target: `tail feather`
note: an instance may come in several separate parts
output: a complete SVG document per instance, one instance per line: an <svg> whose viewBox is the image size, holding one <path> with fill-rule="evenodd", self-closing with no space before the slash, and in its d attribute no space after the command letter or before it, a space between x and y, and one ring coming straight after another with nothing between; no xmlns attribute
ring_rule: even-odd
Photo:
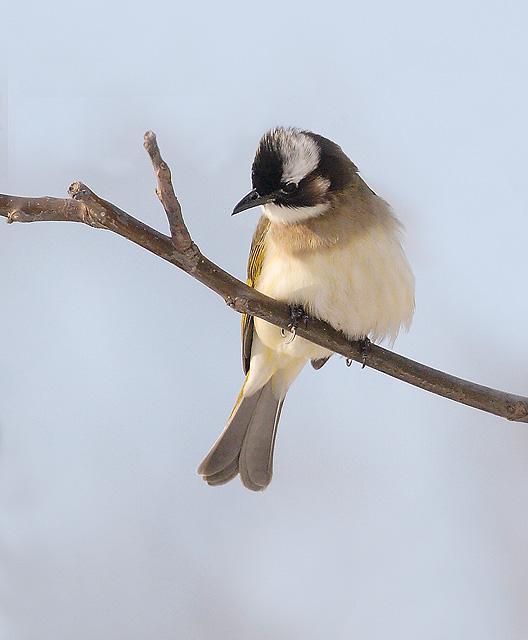
<svg viewBox="0 0 528 640"><path fill-rule="evenodd" d="M270 483L272 475L274 446L277 426L284 398L276 398L272 391L272 378L265 385L251 396L244 396L242 391L227 424L219 438L198 468L198 473L202 475L207 483L214 486L224 484L240 473L243 485L254 491L261 491Z"/></svg>
<svg viewBox="0 0 528 640"><path fill-rule="evenodd" d="M239 470L243 485L254 490L263 490L271 482L273 470L273 453L279 417L284 399L276 398L271 391L271 381L262 388L260 397L248 427L241 449L239 461Z"/></svg>
<svg viewBox="0 0 528 640"><path fill-rule="evenodd" d="M243 395L243 388L227 423L224 429L211 449L199 466L197 472L202 475L207 479L227 469L238 458L248 426L260 396L262 389L258 390L255 394L248 396Z"/></svg>
<svg viewBox="0 0 528 640"><path fill-rule="evenodd" d="M238 462L238 457L237 457L223 469L213 474L209 475L204 475L204 478L210 486L219 486L225 484L236 477L239 473Z"/></svg>

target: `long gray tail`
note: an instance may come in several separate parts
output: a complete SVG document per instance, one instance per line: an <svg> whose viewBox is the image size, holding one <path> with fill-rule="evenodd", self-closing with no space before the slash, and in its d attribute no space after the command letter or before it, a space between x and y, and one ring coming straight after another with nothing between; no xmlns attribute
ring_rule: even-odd
<svg viewBox="0 0 528 640"><path fill-rule="evenodd" d="M277 398L272 392L272 379L251 396L245 396L241 393L226 426L215 444L199 466L197 471L209 485L215 486L224 484L233 479L239 472L244 486L253 491L263 491L271 481L273 469L273 453L277 427L284 398Z"/></svg>

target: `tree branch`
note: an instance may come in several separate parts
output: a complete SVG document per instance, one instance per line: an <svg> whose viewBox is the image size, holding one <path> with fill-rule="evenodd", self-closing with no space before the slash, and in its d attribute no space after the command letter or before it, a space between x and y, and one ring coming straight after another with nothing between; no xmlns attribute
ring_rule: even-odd
<svg viewBox="0 0 528 640"><path fill-rule="evenodd" d="M286 330L291 320L289 307L264 295L235 278L205 257L194 243L184 222L180 206L172 185L170 169L162 158L153 132L146 132L144 145L151 159L157 178L157 194L166 212L171 236L164 235L141 222L98 196L82 183L76 181L69 189L70 199L48 197L34 198L4 195L0 194L0 215L6 217L8 222L61 221L81 222L94 227L111 230L180 268L224 298L227 304L236 311L256 316ZM453 400L514 421L528 422L528 398L485 387L447 374L406 358L376 345L370 345L365 359L362 343L350 341L342 334L321 320L311 317L306 325L298 326L298 335L345 357L359 362L413 385Z"/></svg>

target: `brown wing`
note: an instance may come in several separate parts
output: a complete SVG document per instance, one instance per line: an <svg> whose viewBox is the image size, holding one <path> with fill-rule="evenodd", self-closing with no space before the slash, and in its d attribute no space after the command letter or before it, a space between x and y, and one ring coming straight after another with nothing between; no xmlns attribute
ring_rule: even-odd
<svg viewBox="0 0 528 640"><path fill-rule="evenodd" d="M265 241L270 223L268 218L263 215L259 221L253 236L248 264L247 275L247 284L252 287L256 286L260 274L265 252ZM254 322L253 317L243 313L242 320L242 353L243 369L245 374L249 372L251 351L253 338Z"/></svg>

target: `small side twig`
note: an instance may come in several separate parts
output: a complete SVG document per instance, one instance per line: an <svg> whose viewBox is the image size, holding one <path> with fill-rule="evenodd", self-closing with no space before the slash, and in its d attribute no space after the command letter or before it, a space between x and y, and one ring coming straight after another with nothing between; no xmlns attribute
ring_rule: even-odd
<svg viewBox="0 0 528 640"><path fill-rule="evenodd" d="M189 232L184 222L181 207L173 188L170 168L163 160L158 146L156 136L152 131L147 131L144 136L144 146L152 162L157 178L157 185L156 192L161 203L165 210L168 221L172 239L175 249L190 260L198 258L199 251L197 247L193 242Z"/></svg>

